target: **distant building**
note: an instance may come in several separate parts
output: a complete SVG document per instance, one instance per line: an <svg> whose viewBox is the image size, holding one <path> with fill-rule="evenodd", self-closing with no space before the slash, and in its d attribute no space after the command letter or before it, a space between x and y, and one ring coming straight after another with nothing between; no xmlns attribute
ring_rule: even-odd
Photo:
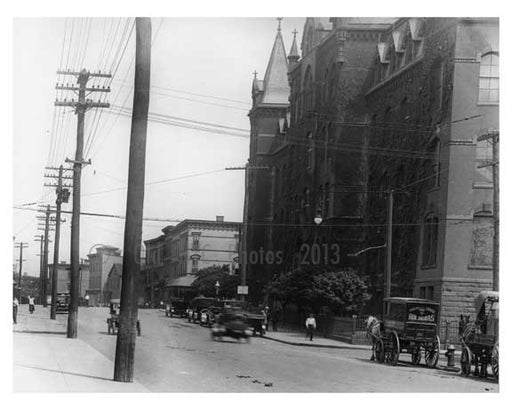
<svg viewBox="0 0 512 410"><path fill-rule="evenodd" d="M104 287L111 269L114 264L122 264L122 258L121 253L118 248L107 246L96 247L96 252L88 255L90 268L90 279L87 292L90 297L89 304L93 306L100 304L105 304L109 301L104 297L103 290Z"/></svg>
<svg viewBox="0 0 512 410"><path fill-rule="evenodd" d="M71 288L71 281L70 277L71 265L65 262L66 261L61 261L57 267L57 293L69 293ZM89 287L90 275L89 264L85 262L79 264L79 273L80 277L79 284L79 293L80 297L84 297ZM51 291L52 282L51 277L53 270L53 264L49 264L49 276L48 295L51 295L52 289Z"/></svg>
<svg viewBox="0 0 512 410"><path fill-rule="evenodd" d="M117 263L112 266L102 291L103 295L103 300L119 299L121 295L122 275L122 264Z"/></svg>
<svg viewBox="0 0 512 410"><path fill-rule="evenodd" d="M158 303L161 299L167 299L172 295L176 296L191 284L199 270L214 265L229 265L230 273L235 274L238 269L239 239L241 224L234 222L226 222L223 217L217 217L216 221L186 219L175 226L168 226L162 229L163 235L150 240L144 241L146 248L146 267L142 274L145 279L145 300Z"/></svg>

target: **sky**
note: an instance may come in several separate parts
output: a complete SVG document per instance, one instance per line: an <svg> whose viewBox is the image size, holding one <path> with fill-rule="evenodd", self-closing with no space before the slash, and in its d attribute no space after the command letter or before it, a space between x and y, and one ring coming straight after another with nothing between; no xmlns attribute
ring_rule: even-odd
<svg viewBox="0 0 512 410"><path fill-rule="evenodd" d="M242 166L248 161L250 120L247 115L251 105L251 88L254 70L263 78L278 27L277 18L152 18L151 94L149 112L161 121L149 121L147 138L144 217L169 221L143 221L143 240L159 236L163 227L184 219L214 219L220 214L228 221L242 221L244 186L244 171L226 171L225 167ZM55 89L56 83L74 83L75 77L56 74L57 69L101 71L115 73L110 83L111 93L96 93L90 98L107 100L111 108L91 110L86 113L84 158L93 163L83 168L81 212L125 215L129 146L134 70L135 32L133 18L16 18L13 23L14 117L13 151L13 234L16 242L29 243L23 254L23 272L39 277L39 243L33 239L42 234L36 218L38 205L55 205L55 189L43 185L56 182L43 174L57 174L44 168L68 165L63 160L75 157L77 117L71 108L54 106L54 99L72 98ZM82 216L80 227L80 257L85 258L99 244L123 247L124 219ZM291 46L294 28L298 31L299 47L305 18L283 18L281 26L287 52ZM62 214L65 221L61 226L60 260L69 262L71 214ZM177 122L176 117L185 119L187 125L207 127L208 131L186 128L170 124ZM105 85L109 80L91 80L89 84ZM19 257L19 249L13 250L13 264ZM53 246L50 242L49 260L53 261ZM62 209L71 212L71 199ZM212 132L211 127L224 133ZM27 117L28 103L31 117Z"/></svg>

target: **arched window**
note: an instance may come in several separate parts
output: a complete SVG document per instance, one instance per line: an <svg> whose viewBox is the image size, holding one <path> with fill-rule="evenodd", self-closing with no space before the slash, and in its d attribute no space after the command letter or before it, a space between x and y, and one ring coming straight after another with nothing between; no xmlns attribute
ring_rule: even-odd
<svg viewBox="0 0 512 410"><path fill-rule="evenodd" d="M425 217L423 229L423 248L422 263L423 267L435 267L437 260L437 253L438 235L439 219L434 213L430 213Z"/></svg>
<svg viewBox="0 0 512 410"><path fill-rule="evenodd" d="M499 103L499 54L495 52L490 52L481 56L480 67L479 90L479 95L478 99L479 103Z"/></svg>
<svg viewBox="0 0 512 410"><path fill-rule="evenodd" d="M304 78L304 87L303 85L304 93L304 111L308 111L312 110L313 106L313 83L311 69L312 68L308 67Z"/></svg>

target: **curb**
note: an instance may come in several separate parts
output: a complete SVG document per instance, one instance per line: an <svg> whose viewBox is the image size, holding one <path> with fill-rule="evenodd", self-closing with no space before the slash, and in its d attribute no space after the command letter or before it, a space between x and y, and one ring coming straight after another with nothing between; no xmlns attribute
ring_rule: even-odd
<svg viewBox="0 0 512 410"><path fill-rule="evenodd" d="M275 338L264 335L262 338L290 345L297 346L315 347L335 349L340 349L363 350L369 350L371 347L364 347L356 345L338 346L333 345L317 344L312 343L294 342L286 341L282 339Z"/></svg>

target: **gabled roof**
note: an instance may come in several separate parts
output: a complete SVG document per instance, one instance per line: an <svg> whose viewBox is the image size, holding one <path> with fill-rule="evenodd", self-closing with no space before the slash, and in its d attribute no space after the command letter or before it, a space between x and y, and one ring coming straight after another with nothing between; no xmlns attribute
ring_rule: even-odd
<svg viewBox="0 0 512 410"><path fill-rule="evenodd" d="M289 105L289 100L290 88L288 82L288 63L283 39L280 30L278 30L263 81L263 96L259 104L282 104Z"/></svg>

